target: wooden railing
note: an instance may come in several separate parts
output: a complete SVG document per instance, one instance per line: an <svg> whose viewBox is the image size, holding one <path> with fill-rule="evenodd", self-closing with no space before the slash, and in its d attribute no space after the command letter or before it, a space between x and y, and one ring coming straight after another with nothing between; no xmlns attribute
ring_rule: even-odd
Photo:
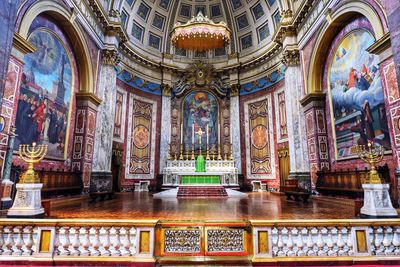
<svg viewBox="0 0 400 267"><path fill-rule="evenodd" d="M231 222L193 221L182 222L149 220L97 220L18 219L0 219L0 264L27 262L41 264L46 261L55 262L67 261L88 262L112 261L117 262L153 262L153 264L203 262L223 263L244 261L248 264L267 262L304 262L315 261L319 262L362 261L380 261L400 263L400 219L370 220L347 219L337 220L256 220Z"/></svg>
<svg viewBox="0 0 400 267"><path fill-rule="evenodd" d="M362 185L367 178L369 170L366 169L362 170L355 169L353 170L348 169L346 170L342 170L332 171L328 172L322 171L317 172L316 190L320 193L328 195L345 195L353 197L361 197L363 193ZM378 171L381 175L383 179L386 183L390 182L389 170L387 165L380 167L378 167Z"/></svg>
<svg viewBox="0 0 400 267"><path fill-rule="evenodd" d="M63 195L74 195L82 193L83 185L82 180L80 172L67 172L60 170L37 170L37 172L43 185L42 192L42 197L47 198L52 196ZM20 174L24 171L17 167L13 167L11 172L12 176L16 178L14 182L18 182Z"/></svg>

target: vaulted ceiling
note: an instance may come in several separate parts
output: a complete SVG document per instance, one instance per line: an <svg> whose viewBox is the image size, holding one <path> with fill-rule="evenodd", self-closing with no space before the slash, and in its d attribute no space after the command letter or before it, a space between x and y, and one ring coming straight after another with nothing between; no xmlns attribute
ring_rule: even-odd
<svg viewBox="0 0 400 267"><path fill-rule="evenodd" d="M163 54L172 54L175 58L184 60L194 58L222 59L227 57L227 55L237 52L242 56L248 55L257 50L268 45L280 20L280 15L277 0L123 0L120 4L120 9L121 19L130 41L133 47L138 51L144 55L148 54L153 57L162 57ZM191 51L177 50L171 47L169 36L173 26L177 22L185 23L200 11L215 22L225 21L228 25L232 32L231 44L226 49L222 49L201 53L194 53Z"/></svg>

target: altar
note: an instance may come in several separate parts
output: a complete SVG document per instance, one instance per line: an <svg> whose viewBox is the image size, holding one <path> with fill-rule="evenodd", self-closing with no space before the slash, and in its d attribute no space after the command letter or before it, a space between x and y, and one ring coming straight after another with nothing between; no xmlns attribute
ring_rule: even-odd
<svg viewBox="0 0 400 267"><path fill-rule="evenodd" d="M208 185L206 184L214 185L218 184L227 187L239 187L238 178L238 169L235 167L234 160L207 160L205 163L206 172L195 172L195 160L167 160L166 166L163 171L163 188L177 187L181 185L194 184Z"/></svg>

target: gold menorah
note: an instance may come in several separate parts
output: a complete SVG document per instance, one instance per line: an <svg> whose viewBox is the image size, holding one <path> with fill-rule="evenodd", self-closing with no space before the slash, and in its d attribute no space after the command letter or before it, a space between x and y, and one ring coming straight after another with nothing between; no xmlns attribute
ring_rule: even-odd
<svg viewBox="0 0 400 267"><path fill-rule="evenodd" d="M40 183L40 180L38 175L34 170L34 163L38 163L39 162L43 159L47 152L47 145L38 145L37 146L35 142L31 146L26 144L19 145L19 155L23 161L24 161L29 164L28 167L27 171L24 172L21 176L20 183L30 184L35 183Z"/></svg>
<svg viewBox="0 0 400 267"><path fill-rule="evenodd" d="M368 184L380 184L381 182L381 178L379 174L376 169L376 164L380 162L383 158L384 154L384 149L382 146L374 144L373 142L369 141L368 142L367 148L365 145L358 145L355 147L358 155L363 161L369 164L370 164L370 171L368 176L368 180L365 182Z"/></svg>

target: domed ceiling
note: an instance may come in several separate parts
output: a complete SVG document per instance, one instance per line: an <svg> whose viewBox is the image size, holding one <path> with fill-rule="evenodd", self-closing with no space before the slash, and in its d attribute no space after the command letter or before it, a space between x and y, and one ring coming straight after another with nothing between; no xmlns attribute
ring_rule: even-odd
<svg viewBox="0 0 400 267"><path fill-rule="evenodd" d="M276 28L280 20L280 16L277 1L275 0L159 0L123 0L120 12L122 22L132 45L138 52L145 56L160 57L164 54L171 54L177 60L205 59L222 60L226 59L227 55L239 52L240 56L245 56L266 47L270 42ZM232 31L231 43L228 47L206 52L196 52L176 49L172 47L169 36L173 26L177 22L186 23L192 16L196 16L200 11L215 22L224 21Z"/></svg>

